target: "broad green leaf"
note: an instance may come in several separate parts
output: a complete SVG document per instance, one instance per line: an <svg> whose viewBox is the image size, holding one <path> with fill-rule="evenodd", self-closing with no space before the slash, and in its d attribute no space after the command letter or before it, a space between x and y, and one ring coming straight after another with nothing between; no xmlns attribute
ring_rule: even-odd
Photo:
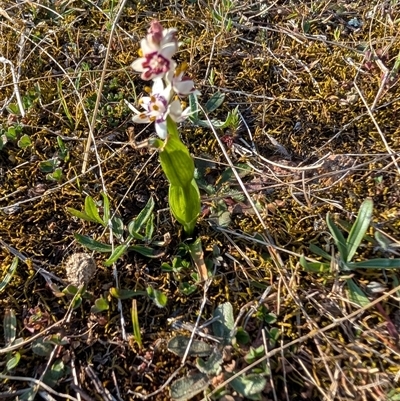
<svg viewBox="0 0 400 401"><path fill-rule="evenodd" d="M18 265L18 261L19 261L18 257L14 257L14 258L6 274L0 283L0 293L4 290L7 285L8 285L16 271Z"/></svg>
<svg viewBox="0 0 400 401"><path fill-rule="evenodd" d="M110 206L109 199L106 193L101 193L103 200L103 218L102 220L107 226L110 218Z"/></svg>
<svg viewBox="0 0 400 401"><path fill-rule="evenodd" d="M179 291L181 291L184 295L188 296L197 291L197 286L193 284L189 284L188 282L180 282L179 285Z"/></svg>
<svg viewBox="0 0 400 401"><path fill-rule="evenodd" d="M212 95L212 96L206 103L204 108L206 112L210 113L211 112L215 111L219 106L221 106L224 101L225 97L225 94L221 92L217 92Z"/></svg>
<svg viewBox="0 0 400 401"><path fill-rule="evenodd" d="M97 221L93 219L84 212L71 208L68 207L67 210L70 214L76 217L86 221L93 222L97 223Z"/></svg>
<svg viewBox="0 0 400 401"><path fill-rule="evenodd" d="M40 162L39 167L42 173L49 173L53 172L56 167L58 166L59 162L57 159L51 159L44 161Z"/></svg>
<svg viewBox="0 0 400 401"><path fill-rule="evenodd" d="M144 208L140 211L139 215L133 220L133 225L132 229L134 232L138 232L143 228L146 226L147 221L151 218L153 211L155 205L153 197L150 197L147 203Z"/></svg>
<svg viewBox="0 0 400 401"><path fill-rule="evenodd" d="M346 281L348 289L348 296L349 300L362 307L369 305L370 303L369 299L359 286L355 283L353 279L347 279Z"/></svg>
<svg viewBox="0 0 400 401"><path fill-rule="evenodd" d="M225 344L229 344L233 335L236 335L233 332L234 327L234 323L233 308L231 302L227 302L222 304L218 305L214 311L213 316L215 320L212 325L214 335L224 339Z"/></svg>
<svg viewBox="0 0 400 401"><path fill-rule="evenodd" d="M351 261L360 244L364 237L369 227L372 218L373 206L373 201L370 199L366 199L362 204L355 222L351 229L346 243L348 252L346 261L349 262Z"/></svg>
<svg viewBox="0 0 400 401"><path fill-rule="evenodd" d="M345 265L350 269L372 269L370 268L377 269L399 269L400 267L400 259L397 258L395 259L376 258L378 259L372 259L370 260L351 263L350 262Z"/></svg>
<svg viewBox="0 0 400 401"><path fill-rule="evenodd" d="M329 229L334 239L336 245L339 251L340 256L342 260L342 261L346 262L348 259L348 253L347 248L346 241L342 233L339 229L334 223L331 219L329 213L328 213L326 217L326 221Z"/></svg>
<svg viewBox="0 0 400 401"><path fill-rule="evenodd" d="M262 392L265 388L266 384L266 378L259 374L250 374L245 376L240 376L232 380L230 384L232 388L247 399L254 400L261 400L261 396Z"/></svg>
<svg viewBox="0 0 400 401"><path fill-rule="evenodd" d="M170 352L172 352L180 357L184 356L188 347L190 342L190 348L188 352L188 356L209 357L213 352L213 348L207 343L203 341L199 340L194 340L190 341L190 337L185 336L181 335L177 335L169 340L167 347Z"/></svg>
<svg viewBox="0 0 400 401"><path fill-rule="evenodd" d="M42 381L46 384L51 387L55 387L55 386L60 379L64 376L66 369L65 365L61 359L57 359L52 365L46 372L44 376Z"/></svg>
<svg viewBox="0 0 400 401"><path fill-rule="evenodd" d="M109 304L107 300L104 298L102 297L95 300L95 304L91 307L91 312L93 313L97 313L108 310L109 308Z"/></svg>
<svg viewBox="0 0 400 401"><path fill-rule="evenodd" d="M129 245L127 244L123 244L118 246L114 249L114 251L104 263L105 266L110 266L118 260L121 256L125 254L128 249Z"/></svg>
<svg viewBox="0 0 400 401"><path fill-rule="evenodd" d="M252 363L256 360L260 358L265 355L266 352L265 349L264 345L260 345L259 347L255 348L251 346L248 353L246 354L244 358L247 364L251 364Z"/></svg>
<svg viewBox="0 0 400 401"><path fill-rule="evenodd" d="M114 287L111 287L109 291L111 296L115 298L123 300L125 299L129 299L136 296L146 295L148 293L145 291L137 291L126 289L118 289Z"/></svg>
<svg viewBox="0 0 400 401"><path fill-rule="evenodd" d="M200 211L201 205L199 191L197 185L194 180L189 187L184 188L179 186L170 185L169 192L169 200L171 211L176 220L184 227L185 232L190 236L194 230Z"/></svg>
<svg viewBox="0 0 400 401"><path fill-rule="evenodd" d="M168 300L166 295L160 291L155 289L150 286L146 289L148 297L154 302L157 307L162 308L166 306Z"/></svg>
<svg viewBox="0 0 400 401"><path fill-rule="evenodd" d="M22 355L18 352L15 353L15 354L10 357L7 361L6 366L7 371L10 371L14 369L18 364L20 360L21 356Z"/></svg>
<svg viewBox="0 0 400 401"><path fill-rule="evenodd" d="M82 235L78 233L75 233L74 236L77 241L78 242L82 245L89 249L94 251L108 253L108 252L112 252L112 248L111 245L102 243L93 239L90 237Z"/></svg>
<svg viewBox="0 0 400 401"><path fill-rule="evenodd" d="M19 139L17 144L19 148L24 149L32 145L32 144L31 140L29 136L25 134L26 135L21 136L21 138Z"/></svg>
<svg viewBox="0 0 400 401"><path fill-rule="evenodd" d="M5 345L9 345L13 343L16 337L17 326L17 322L15 312L13 309L6 309L4 315L3 323L4 329L4 335Z"/></svg>
<svg viewBox="0 0 400 401"><path fill-rule="evenodd" d="M85 205L84 210L87 215L96 222L104 226L108 225L101 219L101 218L99 214L98 208L92 197L88 195L85 199Z"/></svg>
<svg viewBox="0 0 400 401"><path fill-rule="evenodd" d="M32 342L32 350L36 355L48 357L52 352L53 350L53 346L51 343L45 342L43 338L38 338Z"/></svg>
<svg viewBox="0 0 400 401"><path fill-rule="evenodd" d="M189 376L181 378L172 383L170 387L170 396L173 401L184 401L192 399L196 395L208 388L209 384L209 380L208 376L202 373L196 373Z"/></svg>
<svg viewBox="0 0 400 401"><path fill-rule="evenodd" d="M310 251L319 256L320 256L329 261L331 261L331 255L326 252L319 247L313 244L310 244L309 247Z"/></svg>
<svg viewBox="0 0 400 401"><path fill-rule="evenodd" d="M223 358L222 353L218 350L214 350L206 362L203 359L199 358L196 359L196 365L199 371L208 375L216 375L220 373L222 369L221 366L223 363Z"/></svg>
<svg viewBox="0 0 400 401"><path fill-rule="evenodd" d="M159 157L162 169L170 184L182 187L187 187L193 181L195 167L193 159L190 155L188 150L185 145L181 141L177 130L176 123L168 116L167 121L168 137L159 153Z"/></svg>

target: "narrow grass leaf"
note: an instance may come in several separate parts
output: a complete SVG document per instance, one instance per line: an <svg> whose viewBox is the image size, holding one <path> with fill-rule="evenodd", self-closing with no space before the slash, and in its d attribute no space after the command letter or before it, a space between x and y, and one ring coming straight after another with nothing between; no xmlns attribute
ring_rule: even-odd
<svg viewBox="0 0 400 401"><path fill-rule="evenodd" d="M109 291L111 296L115 298L123 300L125 299L129 299L133 297L138 296L146 295L146 291L137 291L126 289L118 289L114 287L111 287Z"/></svg>
<svg viewBox="0 0 400 401"><path fill-rule="evenodd" d="M346 281L348 289L348 296L349 300L358 305L361 307L365 307L371 303L366 295L359 286L355 283L353 279L347 279Z"/></svg>
<svg viewBox="0 0 400 401"><path fill-rule="evenodd" d="M140 327L138 315L137 306L137 302L136 300L132 300L131 318L132 322L133 330L133 334L134 338L140 349L142 348L142 340Z"/></svg>
<svg viewBox="0 0 400 401"><path fill-rule="evenodd" d="M334 223L331 219L329 213L328 213L326 217L326 221L329 229L334 239L336 245L339 251L341 257L343 261L347 261L348 259L347 255L348 255L347 247L346 245L346 241L342 233L339 229Z"/></svg>
<svg viewBox="0 0 400 401"><path fill-rule="evenodd" d="M373 202L370 198L363 201L363 202L359 210L359 212L355 222L351 229L346 243L347 247L347 259L344 261L350 262L352 259L365 235L369 227L372 218L373 206Z"/></svg>
<svg viewBox="0 0 400 401"><path fill-rule="evenodd" d="M107 194L103 193L101 193L103 200L103 218L102 220L107 226L110 218L110 205L109 200Z"/></svg>
<svg viewBox="0 0 400 401"><path fill-rule="evenodd" d="M112 248L111 245L102 243L93 239L90 237L82 235L78 233L75 233L74 236L77 241L78 242L90 250L107 253L112 252Z"/></svg>
<svg viewBox="0 0 400 401"><path fill-rule="evenodd" d="M313 244L310 244L309 247L310 251L319 256L320 256L329 261L331 261L331 255L326 252L319 247Z"/></svg>
<svg viewBox="0 0 400 401"><path fill-rule="evenodd" d="M19 261L18 257L14 257L14 258L6 274L0 283L0 292L2 292L9 283L11 280L16 271L18 265L18 261Z"/></svg>
<svg viewBox="0 0 400 401"><path fill-rule="evenodd" d="M399 269L400 267L400 259L397 258L395 259L376 258L378 259L373 259L365 261L351 263L347 263L346 266L350 269L354 270L355 269Z"/></svg>

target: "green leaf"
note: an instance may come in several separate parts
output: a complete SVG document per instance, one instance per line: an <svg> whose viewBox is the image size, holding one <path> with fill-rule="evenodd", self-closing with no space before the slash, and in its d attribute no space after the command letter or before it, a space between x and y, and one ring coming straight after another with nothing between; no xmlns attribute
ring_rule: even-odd
<svg viewBox="0 0 400 401"><path fill-rule="evenodd" d="M124 224L121 218L114 216L111 220L112 227L112 231L115 236L119 239L120 239L123 237L124 231ZM107 221L105 220L104 220L105 222Z"/></svg>
<svg viewBox="0 0 400 401"><path fill-rule="evenodd" d="M147 222L146 226L145 235L146 239L150 241L152 239L154 232L154 214L151 214L151 215L148 221Z"/></svg>
<svg viewBox="0 0 400 401"><path fill-rule="evenodd" d="M301 255L299 260L300 264L305 270L309 272L320 273L329 272L330 270L330 264L319 262L309 262L306 260L304 255Z"/></svg>
<svg viewBox="0 0 400 401"><path fill-rule="evenodd" d="M372 259L370 260L351 263L350 262L346 264L347 267L352 270L357 269L399 269L400 267L400 259L397 258L395 259L376 258L378 259Z"/></svg>
<svg viewBox="0 0 400 401"><path fill-rule="evenodd" d="M13 309L6 309L4 313L3 325L4 327L4 335L5 345L9 345L13 343L16 337L17 326L17 322L15 312Z"/></svg>
<svg viewBox="0 0 400 401"><path fill-rule="evenodd" d="M359 286L355 283L353 279L347 279L346 281L348 289L348 296L349 300L362 307L369 305L370 303L369 299Z"/></svg>
<svg viewBox="0 0 400 401"><path fill-rule="evenodd" d="M140 327L138 313L137 308L137 304L136 300L132 300L131 318L132 322L133 330L133 334L134 338L138 345L141 350L142 347L142 340Z"/></svg>
<svg viewBox="0 0 400 401"><path fill-rule="evenodd" d="M21 356L22 355L18 352L17 351L14 355L7 360L6 367L7 371L10 371L14 369L18 364L20 360Z"/></svg>
<svg viewBox="0 0 400 401"><path fill-rule="evenodd" d="M17 144L19 148L24 149L32 145L32 144L31 140L29 136L25 134L26 135L21 136Z"/></svg>
<svg viewBox="0 0 400 401"><path fill-rule="evenodd" d="M159 258L165 254L165 251L157 251L149 247L141 245L131 245L128 250L137 252L146 257L154 259L158 259Z"/></svg>
<svg viewBox="0 0 400 401"><path fill-rule="evenodd" d="M199 115L199 108L198 104L197 95L193 94L190 94L189 97L189 102L190 112L189 119L195 124L198 119Z"/></svg>
<svg viewBox="0 0 400 401"><path fill-rule="evenodd" d="M84 212L80 211L76 209L67 207L67 211L72 215L76 217L86 221L93 222L98 223L96 222L98 221L93 219Z"/></svg>
<svg viewBox="0 0 400 401"><path fill-rule="evenodd" d="M133 220L133 224L132 229L134 232L138 232L143 228L145 227L147 222L151 218L153 211L155 205L153 197L150 197L147 203L144 208L140 211L139 215Z"/></svg>
<svg viewBox="0 0 400 401"><path fill-rule="evenodd" d="M348 260L348 252L347 248L346 241L342 233L339 229L334 223L331 219L329 213L328 213L326 217L326 221L329 229L334 239L336 245L339 251L342 261L345 262Z"/></svg>
<svg viewBox="0 0 400 401"><path fill-rule="evenodd" d="M8 285L16 271L18 265L18 261L19 261L18 257L14 257L14 258L6 274L0 283L0 293L4 290L7 285Z"/></svg>
<svg viewBox="0 0 400 401"><path fill-rule="evenodd" d="M106 193L101 193L103 200L103 218L102 220L107 226L110 218L110 206L109 199Z"/></svg>
<svg viewBox="0 0 400 401"><path fill-rule="evenodd" d="M47 342L45 342L43 338L38 338L32 342L32 350L36 355L48 357L52 352L53 350L53 345Z"/></svg>
<svg viewBox="0 0 400 401"><path fill-rule="evenodd" d="M193 180L190 186L185 188L184 187L176 186L171 184L169 190L169 200L171 211L176 220L182 225L186 233L190 235L193 233L200 211L201 206L199 190L195 181Z"/></svg>
<svg viewBox="0 0 400 401"><path fill-rule="evenodd" d="M350 231L346 244L348 253L346 261L349 262L351 261L360 244L364 237L369 227L372 218L373 208L373 201L370 199L366 199L362 204L355 222Z"/></svg>
<svg viewBox="0 0 400 401"><path fill-rule="evenodd" d="M57 159L51 159L44 161L40 162L39 167L42 173L52 173L57 166L58 166L59 162Z"/></svg>
<svg viewBox="0 0 400 401"><path fill-rule="evenodd" d="M265 350L264 345L258 346L260 347L255 348L251 346L248 353L246 354L244 358L247 364L251 364L252 363L256 360L260 358L265 355Z"/></svg>
<svg viewBox="0 0 400 401"><path fill-rule="evenodd" d="M225 94L221 92L217 92L212 95L212 96L206 103L204 109L205 107L205 111L209 113L214 111L219 107L221 106L224 101L225 97Z"/></svg>
<svg viewBox="0 0 400 401"><path fill-rule="evenodd" d="M34 386L34 387L29 389L20 396L19 401L34 401L36 397L37 392L39 388L38 386Z"/></svg>
<svg viewBox="0 0 400 401"><path fill-rule="evenodd" d="M85 199L85 205L84 210L87 215L94 221L104 226L108 225L101 219L97 206L92 197L88 195Z"/></svg>
<svg viewBox="0 0 400 401"><path fill-rule="evenodd" d="M265 388L266 384L266 379L262 375L256 374L250 374L246 376L240 376L232 380L230 383L233 389L246 398L252 400L261 400L261 396L262 392Z"/></svg>
<svg viewBox="0 0 400 401"><path fill-rule="evenodd" d="M48 369L44 375L44 376L42 381L49 386L53 388L57 383L64 375L66 370L66 368L62 360L58 358L52 365L49 370Z"/></svg>
<svg viewBox="0 0 400 401"><path fill-rule="evenodd" d="M195 170L193 158L191 157L187 148L181 141L177 129L176 124L169 116L167 119L168 138L159 153L159 157L162 169L170 184L180 187L185 187L189 186L193 179Z"/></svg>
<svg viewBox="0 0 400 401"><path fill-rule="evenodd" d="M77 241L78 242L82 245L89 249L94 251L108 253L108 252L112 252L112 248L111 245L102 243L91 238L87 236L82 235L78 233L75 233L74 236Z"/></svg>
<svg viewBox="0 0 400 401"><path fill-rule="evenodd" d="M188 282L181 282L179 285L179 289L184 295L188 296L195 292L197 290L197 286L193 284L189 284Z"/></svg>
<svg viewBox="0 0 400 401"><path fill-rule="evenodd" d="M52 181L60 181L62 178L62 168L58 167L51 173L49 173L46 175L46 179Z"/></svg>
<svg viewBox="0 0 400 401"><path fill-rule="evenodd" d="M222 369L221 366L223 363L223 358L222 353L218 350L214 350L206 362L203 359L199 358L196 359L196 365L199 371L208 375L216 375L220 373Z"/></svg>
<svg viewBox="0 0 400 401"><path fill-rule="evenodd" d="M206 374L200 373L195 373L189 376L181 378L172 383L170 387L170 396L173 401L184 401L189 400L209 387L209 380Z"/></svg>
<svg viewBox="0 0 400 401"><path fill-rule="evenodd" d="M150 286L146 288L146 290L149 297L154 303L157 307L162 308L166 306L168 300L166 295L160 291L155 289Z"/></svg>
<svg viewBox="0 0 400 401"><path fill-rule="evenodd" d="M128 225L127 227L129 235L134 238L139 240L143 241L145 240L145 236L139 233L134 230L135 224L135 220L132 220Z"/></svg>
<svg viewBox="0 0 400 401"><path fill-rule="evenodd" d="M109 308L109 304L107 300L104 298L102 297L95 300L95 304L91 307L91 312L93 313L97 313L108 310Z"/></svg>
<svg viewBox="0 0 400 401"><path fill-rule="evenodd" d="M235 337L238 344L240 345L244 345L249 344L249 343L251 340L250 336L247 331L242 328L244 327L238 327Z"/></svg>
<svg viewBox="0 0 400 401"><path fill-rule="evenodd" d="M207 343L203 341L199 340L194 340L190 341L190 337L185 336L181 335L177 335L169 340L167 347L169 351L177 355L182 358L184 356L190 343L190 348L188 352L188 356L209 357L213 352L213 348Z"/></svg>
<svg viewBox="0 0 400 401"><path fill-rule="evenodd" d="M212 325L214 335L224 339L225 344L230 344L232 336L236 333L232 332L234 327L234 323L233 308L231 302L227 302L222 304L218 305L214 311L213 316L215 320Z"/></svg>
<svg viewBox="0 0 400 401"><path fill-rule="evenodd" d="M309 247L310 251L319 256L320 256L329 261L331 261L331 255L326 252L317 246L313 244L310 244Z"/></svg>
<svg viewBox="0 0 400 401"><path fill-rule="evenodd" d="M121 256L125 254L128 249L129 245L127 244L123 244L118 246L114 249L114 251L110 256L104 263L105 266L110 266L118 260Z"/></svg>
<svg viewBox="0 0 400 401"><path fill-rule="evenodd" d="M115 298L123 300L125 299L129 299L133 297L144 295L148 294L147 293L146 291L137 291L126 289L118 289L114 287L111 287L109 291L111 296Z"/></svg>

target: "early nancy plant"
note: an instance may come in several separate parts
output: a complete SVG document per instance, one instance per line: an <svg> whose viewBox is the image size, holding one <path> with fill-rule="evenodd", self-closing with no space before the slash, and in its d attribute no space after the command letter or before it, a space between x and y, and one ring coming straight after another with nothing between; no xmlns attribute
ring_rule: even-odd
<svg viewBox="0 0 400 401"><path fill-rule="evenodd" d="M153 82L149 95L140 99L140 104L144 110L140 111L126 101L128 106L135 114L132 120L137 123L154 123L156 132L158 137L151 141L151 145L159 149L159 155L161 166L169 182L169 203L171 211L176 220L183 226L184 231L187 236L192 236L200 210L200 193L194 178L195 166L187 148L182 142L179 136L177 125L190 115L190 107L183 108L180 98L199 92L194 89L194 82L184 74L186 65L179 66L172 58L178 50L177 32L175 28L164 29L158 21L153 21L146 37L141 41L140 58L133 62L132 68L141 73L141 79Z"/></svg>

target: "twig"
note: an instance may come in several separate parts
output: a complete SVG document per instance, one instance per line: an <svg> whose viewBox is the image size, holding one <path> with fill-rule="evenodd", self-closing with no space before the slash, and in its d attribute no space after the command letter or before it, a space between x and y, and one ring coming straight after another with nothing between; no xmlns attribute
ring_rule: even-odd
<svg viewBox="0 0 400 401"><path fill-rule="evenodd" d="M110 34L103 67L98 90L98 94L96 100L94 108L91 122L89 128L89 134L86 145L84 153L82 168L82 173L85 173L87 167L89 154L92 140L95 146L94 129L96 122L100 101L101 96L104 84L106 72L107 72L107 66L110 54L110 51L115 30L119 19L125 6L126 0L122 0L120 4L119 9L115 17L111 27Z"/></svg>
<svg viewBox="0 0 400 401"><path fill-rule="evenodd" d="M0 379L14 380L19 381L24 381L33 383L38 386L42 388L48 392L59 397L74 401L78 401L76 398L68 394L60 393L54 390L49 386L39 380L32 378L28 377L16 376L12 376L1 374L0 375Z"/></svg>

